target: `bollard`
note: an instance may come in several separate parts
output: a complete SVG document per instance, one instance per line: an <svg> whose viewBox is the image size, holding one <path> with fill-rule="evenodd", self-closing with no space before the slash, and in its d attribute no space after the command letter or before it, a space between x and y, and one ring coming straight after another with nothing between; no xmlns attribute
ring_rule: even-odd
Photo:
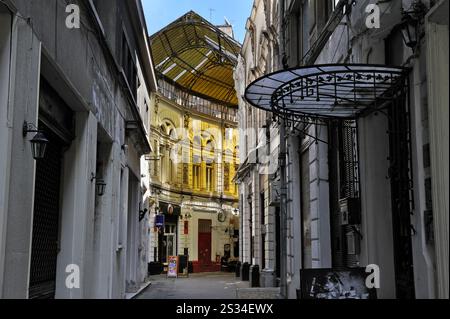
<svg viewBox="0 0 450 319"><path fill-rule="evenodd" d="M250 278L251 288L259 288L260 286L260 267L257 265L252 265L250 269Z"/></svg>
<svg viewBox="0 0 450 319"><path fill-rule="evenodd" d="M236 278L240 278L241 276L241 270L242 264L241 262L237 262L235 272Z"/></svg>
<svg viewBox="0 0 450 319"><path fill-rule="evenodd" d="M242 264L242 268L241 273L242 281L249 281L250 277L249 279L250 264L248 262L244 262L246 263Z"/></svg>

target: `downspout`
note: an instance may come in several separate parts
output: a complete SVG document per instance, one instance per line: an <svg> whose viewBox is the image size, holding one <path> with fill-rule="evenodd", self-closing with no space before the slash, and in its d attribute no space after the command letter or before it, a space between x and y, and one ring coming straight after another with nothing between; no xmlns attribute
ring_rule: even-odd
<svg viewBox="0 0 450 319"><path fill-rule="evenodd" d="M281 273L280 284L280 292L282 298L287 299L288 295L287 290L287 226L287 194L286 171L286 158L287 154L286 135L286 124L284 116L280 118L279 126L280 134L280 152L279 156L281 189L280 200L280 209L281 229L280 234L281 252L280 275ZM283 0L280 3L280 21L281 25L280 36L281 59L280 63L285 69L287 66L286 45L285 32L286 28L285 23L285 1Z"/></svg>

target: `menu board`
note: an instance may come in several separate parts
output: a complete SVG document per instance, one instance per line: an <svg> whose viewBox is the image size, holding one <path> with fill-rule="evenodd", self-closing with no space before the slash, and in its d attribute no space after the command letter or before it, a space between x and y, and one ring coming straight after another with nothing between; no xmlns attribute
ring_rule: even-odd
<svg viewBox="0 0 450 319"><path fill-rule="evenodd" d="M171 256L169 257L168 258L168 266L167 277L170 278L177 278L178 276L178 257L176 256Z"/></svg>

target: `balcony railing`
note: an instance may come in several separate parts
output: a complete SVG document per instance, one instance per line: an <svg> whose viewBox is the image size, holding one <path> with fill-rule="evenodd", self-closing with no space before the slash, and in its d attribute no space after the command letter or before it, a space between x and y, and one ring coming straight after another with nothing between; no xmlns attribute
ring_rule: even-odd
<svg viewBox="0 0 450 319"><path fill-rule="evenodd" d="M173 101L179 105L187 109L207 115L218 119L232 122L237 123L237 109L221 105L188 93L163 80L158 81L159 92L168 99Z"/></svg>

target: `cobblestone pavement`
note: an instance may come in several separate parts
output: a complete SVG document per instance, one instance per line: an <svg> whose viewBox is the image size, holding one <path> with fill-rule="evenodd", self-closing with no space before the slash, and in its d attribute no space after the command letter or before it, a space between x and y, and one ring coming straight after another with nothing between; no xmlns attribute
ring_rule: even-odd
<svg viewBox="0 0 450 319"><path fill-rule="evenodd" d="M224 273L207 273L205 274L191 274L189 278L168 279L166 276L151 276L151 285L135 298L138 299L195 299L236 299L236 288L249 288L249 282L241 282L239 278L236 278L234 274Z"/></svg>

